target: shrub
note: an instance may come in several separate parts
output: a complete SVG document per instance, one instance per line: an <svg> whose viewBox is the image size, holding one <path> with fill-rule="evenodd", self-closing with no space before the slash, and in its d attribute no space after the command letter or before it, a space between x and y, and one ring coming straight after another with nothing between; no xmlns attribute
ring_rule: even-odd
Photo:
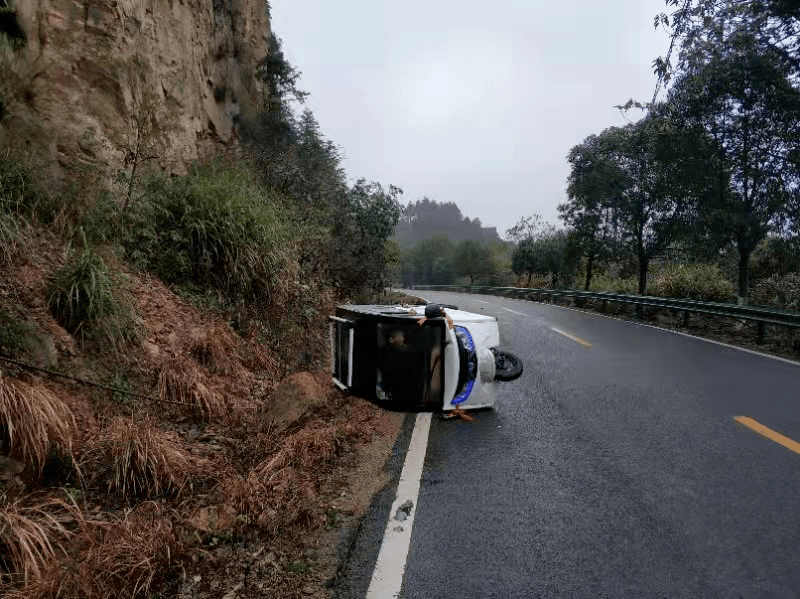
<svg viewBox="0 0 800 599"><path fill-rule="evenodd" d="M150 419L139 422L119 418L115 420L105 429L89 441L83 459L88 471L93 473L96 478L105 481L108 491L124 497L156 497L163 493L178 494L189 484L189 476L198 473L202 461L189 453L183 441L174 433L161 430Z"/></svg>
<svg viewBox="0 0 800 599"><path fill-rule="evenodd" d="M99 338L109 341L114 347L123 342L137 341L138 332L133 319L132 307L125 293L119 276L112 275L102 258L89 247L80 252L71 250L65 266L54 273L47 290L48 304L53 315L71 334Z"/></svg>
<svg viewBox="0 0 800 599"><path fill-rule="evenodd" d="M19 599L50 597L79 597L87 599L100 599L149 597L151 587L166 577L172 564L172 557L179 553L181 546L168 513L152 502L146 502L127 512L123 518L109 522L90 521L78 513L74 518L79 527L67 559L54 561L37 577L13 595Z"/></svg>
<svg viewBox="0 0 800 599"><path fill-rule="evenodd" d="M18 161L2 158L0 162L0 213L28 216L37 215L41 217L42 209L48 204L47 199L43 192L34 185L34 179L31 170Z"/></svg>
<svg viewBox="0 0 800 599"><path fill-rule="evenodd" d="M24 508L17 502L0 506L0 545L4 550L0 555L0 563L4 562L6 572L21 575L27 582L33 577L39 577L48 563L56 556L48 534L54 529L63 533L63 527L50 515L41 508Z"/></svg>
<svg viewBox="0 0 800 599"><path fill-rule="evenodd" d="M3 377L0 373L0 428L3 432L4 442L10 456L34 465L40 472L46 461L52 443L56 443L67 449L71 447L71 434L74 423L73 414L65 404L42 385L30 385L21 381Z"/></svg>
<svg viewBox="0 0 800 599"><path fill-rule="evenodd" d="M703 301L728 302L733 300L735 293L734 285L723 275L718 266L714 265L692 264L666 265L654 278L650 285L650 293L657 296L681 299L691 299Z"/></svg>
<svg viewBox="0 0 800 599"><path fill-rule="evenodd" d="M0 38L3 38L13 50L18 50L24 48L27 42L25 32L20 24L15 5L13 0L7 0L2 8L0 8Z"/></svg>
<svg viewBox="0 0 800 599"><path fill-rule="evenodd" d="M603 292L619 294L638 294L638 281L635 277L625 278L613 278L606 275L593 276L590 285L590 291L595 292Z"/></svg>
<svg viewBox="0 0 800 599"><path fill-rule="evenodd" d="M750 296L752 303L757 304L795 310L800 310L800 273L791 273L783 276L777 275L773 275L768 278L757 283L751 291Z"/></svg>
<svg viewBox="0 0 800 599"><path fill-rule="evenodd" d="M203 419L207 420L227 414L228 407L222 395L208 386L206 378L189 360L173 359L163 366L158 376L159 398L166 401L177 402L190 405Z"/></svg>
<svg viewBox="0 0 800 599"><path fill-rule="evenodd" d="M264 301L273 295L280 283L278 275L290 260L294 259L292 247L300 232L286 209L244 168L227 167L216 163L194 170L189 176L182 178L155 177L146 182L143 197L126 215L125 235L122 241L128 255L141 268L151 271L168 283L195 283L223 290L231 296Z"/></svg>
<svg viewBox="0 0 800 599"><path fill-rule="evenodd" d="M36 327L19 315L19 310L15 309L8 309L0 303L0 351L8 356L13 357L23 352L26 348L26 337L36 331Z"/></svg>

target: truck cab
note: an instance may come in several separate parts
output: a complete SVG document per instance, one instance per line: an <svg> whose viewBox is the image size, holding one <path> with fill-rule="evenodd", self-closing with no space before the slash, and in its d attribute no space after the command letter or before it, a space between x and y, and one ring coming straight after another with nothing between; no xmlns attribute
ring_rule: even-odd
<svg viewBox="0 0 800 599"><path fill-rule="evenodd" d="M363 305L345 305L337 307L335 315L330 317L331 367L334 385L375 402L384 404L395 409L448 411L456 408L467 409L489 408L495 404L496 382L503 380L512 380L522 375L522 362L511 353L498 351L499 330L496 318L459 310L454 307L429 304L414 306Z"/></svg>

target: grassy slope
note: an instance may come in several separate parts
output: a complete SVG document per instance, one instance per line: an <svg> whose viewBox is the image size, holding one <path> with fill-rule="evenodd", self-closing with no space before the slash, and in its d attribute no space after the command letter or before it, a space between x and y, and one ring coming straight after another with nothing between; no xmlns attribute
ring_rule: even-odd
<svg viewBox="0 0 800 599"><path fill-rule="evenodd" d="M76 260L60 230L33 215L16 217L14 242L3 242L5 266L0 272L0 350L20 360L116 388L113 392L0 362L0 423L4 428L0 467L0 567L4 589L24 597L134 597L156 592L169 596L216 596L238 586L238 596L325 596L324 582L334 571L335 552L318 545L326 530L337 527L369 503L341 505L354 471L378 481L380 464L365 465L357 457L371 445L386 451L399 428L399 415L382 413L368 403L334 392L322 371L327 363L325 320L333 304L332 293L319 293L304 303L305 324L250 319L250 327L223 319L234 314L209 300L217 295L183 285L181 298L157 278L127 266L107 244L95 243L94 250L113 278L111 294L125 300L131 334L120 336L102 323L120 313L117 306L78 326L64 315L54 300L54 284L67 261ZM275 296L267 315L282 311L278 301L296 301L296 295ZM280 412L272 407L288 402L296 409ZM378 489L366 485L366 496Z"/></svg>

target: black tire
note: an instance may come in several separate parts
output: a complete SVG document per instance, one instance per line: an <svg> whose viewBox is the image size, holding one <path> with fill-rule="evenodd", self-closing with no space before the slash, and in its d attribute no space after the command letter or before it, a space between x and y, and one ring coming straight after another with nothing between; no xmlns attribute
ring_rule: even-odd
<svg viewBox="0 0 800 599"><path fill-rule="evenodd" d="M520 358L512 353L495 349L492 350L495 356L495 380L507 382L512 381L520 377L523 372L523 364Z"/></svg>

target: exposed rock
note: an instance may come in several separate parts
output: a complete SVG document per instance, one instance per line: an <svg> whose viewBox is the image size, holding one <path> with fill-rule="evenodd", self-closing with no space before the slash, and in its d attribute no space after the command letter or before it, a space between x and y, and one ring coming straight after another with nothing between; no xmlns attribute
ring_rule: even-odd
<svg viewBox="0 0 800 599"><path fill-rule="evenodd" d="M330 389L324 375L316 375L309 372L300 372L291 375L284 379L266 401L262 416L265 423L271 422L275 430L283 430L298 419L305 413L322 405L326 399Z"/></svg>
<svg viewBox="0 0 800 599"><path fill-rule="evenodd" d="M30 331L23 337L23 345L33 364L41 368L49 368L57 364L59 355L53 339L46 334L39 331Z"/></svg>
<svg viewBox="0 0 800 599"><path fill-rule="evenodd" d="M23 472L25 464L4 456L0 456L0 481L11 481L19 474Z"/></svg>
<svg viewBox="0 0 800 599"><path fill-rule="evenodd" d="M143 348L150 359L156 359L160 356L160 351L159 347L155 344L147 341L144 341L142 345Z"/></svg>
<svg viewBox="0 0 800 599"><path fill-rule="evenodd" d="M231 506L214 506L200 508L193 516L190 523L197 529L207 533L214 534L227 532L232 529L236 522L236 512Z"/></svg>
<svg viewBox="0 0 800 599"><path fill-rule="evenodd" d="M0 126L0 142L14 142L18 149L49 159L56 166L55 177L63 177L62 166L91 166L110 177L124 166L132 140L131 122L150 99L156 107L157 149L159 165L170 172L183 173L192 161L237 143L235 120L253 114L259 104L261 88L255 77L256 66L267 55L270 25L264 0L221 0L213 2L198 0L93 0L77 4L69 0L41 0L16 3L19 19L26 33L27 45L20 53L19 62L27 72L20 80L29 81L25 102L17 102Z"/></svg>

